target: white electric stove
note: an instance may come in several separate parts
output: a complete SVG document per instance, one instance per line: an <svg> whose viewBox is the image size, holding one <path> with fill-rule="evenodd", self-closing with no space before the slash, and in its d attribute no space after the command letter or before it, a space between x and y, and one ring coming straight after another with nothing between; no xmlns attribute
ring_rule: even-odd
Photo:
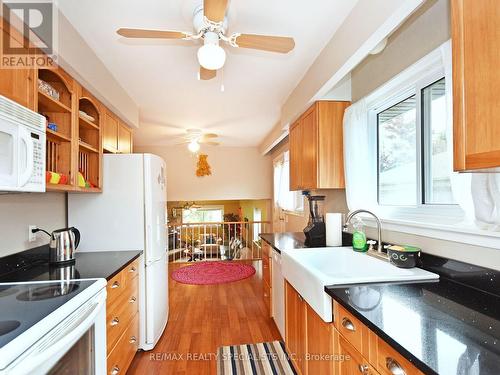
<svg viewBox="0 0 500 375"><path fill-rule="evenodd" d="M106 284L105 279L89 279L87 280L73 280L6 283L0 283L0 375L49 374L93 374L98 375L106 373L106 324L105 320Z"/></svg>

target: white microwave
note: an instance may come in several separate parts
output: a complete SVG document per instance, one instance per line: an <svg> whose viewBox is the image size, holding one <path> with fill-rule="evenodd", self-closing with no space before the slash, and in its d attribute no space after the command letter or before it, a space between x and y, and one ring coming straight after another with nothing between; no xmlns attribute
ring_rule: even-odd
<svg viewBox="0 0 500 375"><path fill-rule="evenodd" d="M45 192L45 155L46 121L45 117L0 95L0 191L25 192Z"/></svg>

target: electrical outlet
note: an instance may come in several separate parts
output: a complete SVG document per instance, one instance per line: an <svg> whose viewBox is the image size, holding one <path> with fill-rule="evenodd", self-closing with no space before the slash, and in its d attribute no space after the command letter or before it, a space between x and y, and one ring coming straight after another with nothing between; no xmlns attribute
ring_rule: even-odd
<svg viewBox="0 0 500 375"><path fill-rule="evenodd" d="M33 242L36 241L37 237L37 234L32 232L33 229L36 229L39 228L35 225L29 225L29 229L28 240L29 242Z"/></svg>

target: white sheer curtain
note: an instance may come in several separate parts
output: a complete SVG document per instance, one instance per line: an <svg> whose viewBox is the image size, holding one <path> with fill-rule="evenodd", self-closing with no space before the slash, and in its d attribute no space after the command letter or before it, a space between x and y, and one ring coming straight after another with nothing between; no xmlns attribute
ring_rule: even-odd
<svg viewBox="0 0 500 375"><path fill-rule="evenodd" d="M290 179L289 178L289 152L287 151L283 154L283 158L274 164L274 192L275 204L280 208L287 211L293 211L296 209L295 204L295 197L294 193L289 190Z"/></svg>
<svg viewBox="0 0 500 375"><path fill-rule="evenodd" d="M344 116L343 128L344 134L344 160L347 204L350 210L363 208L368 209L373 208L377 203L377 189L376 185L377 177L377 167L375 158L372 156L377 153L373 146L373 142L368 142L373 131L369 126L368 111L367 103L365 99L361 99L346 109Z"/></svg>

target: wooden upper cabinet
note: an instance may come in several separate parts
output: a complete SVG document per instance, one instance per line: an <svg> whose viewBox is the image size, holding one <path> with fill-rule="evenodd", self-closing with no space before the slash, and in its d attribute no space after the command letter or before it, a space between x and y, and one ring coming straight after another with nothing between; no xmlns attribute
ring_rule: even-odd
<svg viewBox="0 0 500 375"><path fill-rule="evenodd" d="M332 188L345 188L343 158L343 117L345 108L349 106L351 102L327 101L317 101L291 127L289 136L290 154L290 190L332 189Z"/></svg>
<svg viewBox="0 0 500 375"><path fill-rule="evenodd" d="M103 126L103 132L102 141L103 149L109 152L117 153L118 148L118 131L119 125L118 121L114 115L108 111L105 111Z"/></svg>
<svg viewBox="0 0 500 375"><path fill-rule="evenodd" d="M132 134L129 128L125 125L121 123L120 124L118 128L118 152L121 153L131 153L132 151Z"/></svg>
<svg viewBox="0 0 500 375"><path fill-rule="evenodd" d="M0 94L32 110L36 107L35 103L36 99L35 90L37 89L36 80L36 72L35 68L29 68L23 69L14 68L10 69L0 69ZM15 47L21 47L23 42L23 36L14 29L9 27L5 20L5 19L0 20L1 34L0 36L3 40L8 39Z"/></svg>
<svg viewBox="0 0 500 375"><path fill-rule="evenodd" d="M113 153L132 153L132 132L118 117L108 110L106 110L103 128L103 148L106 152Z"/></svg>
<svg viewBox="0 0 500 375"><path fill-rule="evenodd" d="M290 190L295 191L301 189L302 183L302 165L301 161L302 149L302 128L299 121L292 125L290 129L289 141L290 175Z"/></svg>
<svg viewBox="0 0 500 375"><path fill-rule="evenodd" d="M453 64L453 107L454 129L454 171L464 171L496 167L500 167L500 127L498 123L498 115L500 111L500 100L498 96L500 89L500 75L498 71L500 59L500 2L496 0L452 0L452 42Z"/></svg>
<svg viewBox="0 0 500 375"><path fill-rule="evenodd" d="M302 166L301 189L312 189L318 187L318 132L317 111L315 107L308 110L301 120L302 134L302 150L301 159Z"/></svg>

